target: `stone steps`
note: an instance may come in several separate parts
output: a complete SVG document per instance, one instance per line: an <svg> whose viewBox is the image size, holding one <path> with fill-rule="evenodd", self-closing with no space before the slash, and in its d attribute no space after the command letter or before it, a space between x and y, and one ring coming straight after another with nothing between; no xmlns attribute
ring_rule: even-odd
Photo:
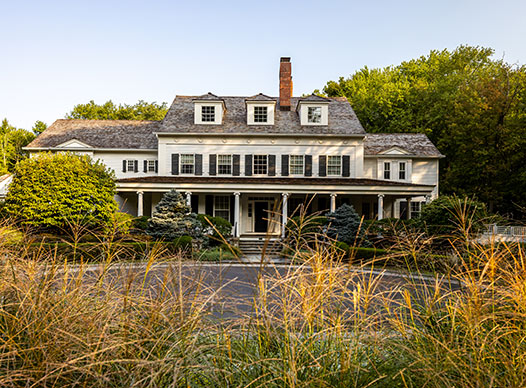
<svg viewBox="0 0 526 388"><path fill-rule="evenodd" d="M239 240L239 247L244 255L261 255L266 242L265 240ZM282 248L281 242L278 240L269 240L266 247L265 254L269 256L279 256L281 252Z"/></svg>

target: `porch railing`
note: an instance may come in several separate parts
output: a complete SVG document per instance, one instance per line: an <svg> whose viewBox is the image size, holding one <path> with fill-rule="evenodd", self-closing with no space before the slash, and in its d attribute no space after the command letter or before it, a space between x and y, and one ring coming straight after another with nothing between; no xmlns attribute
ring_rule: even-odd
<svg viewBox="0 0 526 388"><path fill-rule="evenodd" d="M486 225L486 231L483 233L490 236L508 237L515 238L519 238L526 239L526 227L522 226L499 226L495 224Z"/></svg>

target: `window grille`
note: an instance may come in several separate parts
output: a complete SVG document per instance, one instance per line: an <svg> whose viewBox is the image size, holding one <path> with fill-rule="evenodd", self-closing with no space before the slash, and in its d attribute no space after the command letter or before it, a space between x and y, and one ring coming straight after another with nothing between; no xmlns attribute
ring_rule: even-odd
<svg viewBox="0 0 526 388"><path fill-rule="evenodd" d="M268 160L267 155L254 155L253 162L253 174L256 175L266 175L268 171Z"/></svg>
<svg viewBox="0 0 526 388"><path fill-rule="evenodd" d="M225 219L226 220L230 221L230 197L228 196L215 196L214 199L214 216L217 217L221 217Z"/></svg>
<svg viewBox="0 0 526 388"><path fill-rule="evenodd" d="M217 170L219 175L228 175L232 174L232 155L218 155L217 158Z"/></svg>
<svg viewBox="0 0 526 388"><path fill-rule="evenodd" d="M304 174L304 156L302 155L290 155L289 160L289 166L290 174L296 175L300 175Z"/></svg>
<svg viewBox="0 0 526 388"><path fill-rule="evenodd" d="M254 106L254 122L259 123L266 123L268 120L268 116L267 107L258 106Z"/></svg>
<svg viewBox="0 0 526 388"><path fill-rule="evenodd" d="M328 156L327 159L327 175L330 176L341 176L341 156Z"/></svg>
<svg viewBox="0 0 526 388"><path fill-rule="evenodd" d="M195 162L193 154L181 154L180 159L180 168L181 174L194 174L194 166Z"/></svg>
<svg viewBox="0 0 526 388"><path fill-rule="evenodd" d="M201 111L202 115L201 120L203 122L215 122L215 106L202 106L202 110Z"/></svg>
<svg viewBox="0 0 526 388"><path fill-rule="evenodd" d="M391 179L391 163L389 162L384 162L384 171L383 176L384 174L384 179Z"/></svg>
<svg viewBox="0 0 526 388"><path fill-rule="evenodd" d="M311 123L321 123L321 107L308 107L308 122Z"/></svg>

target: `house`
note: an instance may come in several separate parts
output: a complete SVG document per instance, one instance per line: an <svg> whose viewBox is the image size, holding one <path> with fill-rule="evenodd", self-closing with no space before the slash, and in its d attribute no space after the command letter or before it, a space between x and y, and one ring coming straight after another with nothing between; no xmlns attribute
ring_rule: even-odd
<svg viewBox="0 0 526 388"><path fill-rule="evenodd" d="M262 94L246 97L219 96L209 93L199 96L176 96L163 121L57 120L25 148L32 154L44 151L68 151L91 155L115 171L119 205L122 210L138 216L150 215L164 193L173 188L183 193L193 211L226 218L233 223L235 237L250 238L266 232L278 236L283 233L286 221L300 205L307 202L312 211L333 210L343 203L350 203L364 218L411 217L419 212L421 203L438 197L438 163L443 156L424 134L367 134L347 100L343 98L326 98L314 95L303 97L293 97L290 58L281 58L279 73L279 98Z"/></svg>

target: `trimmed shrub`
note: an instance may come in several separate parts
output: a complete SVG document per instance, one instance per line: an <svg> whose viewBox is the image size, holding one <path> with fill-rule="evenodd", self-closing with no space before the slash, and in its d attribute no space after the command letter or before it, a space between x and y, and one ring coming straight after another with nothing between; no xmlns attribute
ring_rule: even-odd
<svg viewBox="0 0 526 388"><path fill-rule="evenodd" d="M191 251L192 249L193 238L192 237L187 235L182 235L184 236L177 237L173 242L173 247L177 249L183 250L187 250Z"/></svg>
<svg viewBox="0 0 526 388"><path fill-rule="evenodd" d="M203 228L204 234L208 236L210 245L216 245L224 243L224 240L229 240L232 236L232 224L227 220L221 217L215 217L203 214L198 214L196 218L200 221Z"/></svg>
<svg viewBox="0 0 526 388"><path fill-rule="evenodd" d="M137 231L146 231L148 227L149 217L147 216L140 216L142 217L137 217L133 219L132 228Z"/></svg>
<svg viewBox="0 0 526 388"><path fill-rule="evenodd" d="M196 258L201 261L230 261L238 259L231 251L230 249L223 249L220 247L215 247L215 248L204 250L200 252L196 255Z"/></svg>
<svg viewBox="0 0 526 388"><path fill-rule="evenodd" d="M365 237L365 225L362 224L360 217L351 205L343 204L334 212L327 215L329 223L327 230L327 236L332 239L351 245L363 245L368 243Z"/></svg>

